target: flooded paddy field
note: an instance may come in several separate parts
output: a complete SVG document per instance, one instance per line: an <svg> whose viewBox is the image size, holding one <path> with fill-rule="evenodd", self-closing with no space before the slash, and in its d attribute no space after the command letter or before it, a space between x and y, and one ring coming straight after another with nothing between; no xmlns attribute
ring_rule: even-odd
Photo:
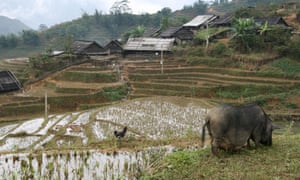
<svg viewBox="0 0 300 180"><path fill-rule="evenodd" d="M23 121L15 121L11 123L7 123L0 124L0 179L121 179L136 179L141 172L148 169L160 159L166 155L179 149L188 149L199 148L200 138L200 134L206 113L214 104L186 98L179 98L157 97L132 100L114 105L81 112L73 112L62 114L54 114L50 115L46 118L42 117ZM283 129L290 128L295 133L299 133L300 122L284 122L276 121L275 123L282 128L274 133L279 135ZM129 128L125 137L119 140L114 135L114 131L123 129L125 126Z"/></svg>
<svg viewBox="0 0 300 180"><path fill-rule="evenodd" d="M175 149L169 145L164 147L153 147L147 148L141 151L121 152L102 152L98 150L94 150L76 151L72 150L68 151L58 151L54 152L48 151L36 154L34 153L12 153L0 155L0 179L76 179L82 179L86 180L95 179L136 179L141 170L150 166L153 161L153 156L157 156L158 154L162 157L168 154Z"/></svg>
<svg viewBox="0 0 300 180"><path fill-rule="evenodd" d="M80 112L51 115L47 118L36 118L21 122L17 121L13 123L0 125L0 178L7 177L14 179L27 178L58 179L134 179L138 173L149 166L153 160L155 156L163 157L164 155L176 150L176 147L164 144L155 146L145 143L149 141L153 142L158 141L170 142L186 138L199 138L207 109L213 105L189 99L178 98L157 97L127 101L116 105ZM128 127L128 131L123 139L118 140L114 136L114 131L122 129L124 126ZM136 146L136 143L145 144L139 147ZM97 145L102 143L102 147Z"/></svg>

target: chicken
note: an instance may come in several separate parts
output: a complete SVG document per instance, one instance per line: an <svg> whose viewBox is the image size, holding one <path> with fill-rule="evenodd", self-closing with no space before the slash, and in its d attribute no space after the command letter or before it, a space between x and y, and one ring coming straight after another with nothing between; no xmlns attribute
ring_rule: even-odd
<svg viewBox="0 0 300 180"><path fill-rule="evenodd" d="M119 131L115 130L114 133L115 137L119 139L123 138L125 135L127 131L127 127L125 126L122 131Z"/></svg>

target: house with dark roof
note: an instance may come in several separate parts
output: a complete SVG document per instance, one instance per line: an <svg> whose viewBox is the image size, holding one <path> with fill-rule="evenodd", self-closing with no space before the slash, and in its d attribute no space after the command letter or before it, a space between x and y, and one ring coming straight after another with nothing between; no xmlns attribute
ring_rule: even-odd
<svg viewBox="0 0 300 180"><path fill-rule="evenodd" d="M146 28L144 33L143 36L144 37L157 37L160 33L161 32L161 28Z"/></svg>
<svg viewBox="0 0 300 180"><path fill-rule="evenodd" d="M71 46L71 52L76 55L103 55L107 54L107 51L99 44L95 41L87 41L81 40L77 40L73 42Z"/></svg>
<svg viewBox="0 0 300 180"><path fill-rule="evenodd" d="M164 31L158 36L161 38L174 38L176 43L179 44L185 43L193 40L194 36L193 32L190 30L181 26L182 27L171 27Z"/></svg>
<svg viewBox="0 0 300 180"><path fill-rule="evenodd" d="M0 93L4 92L8 92L13 91L20 90L22 87L21 83L20 83L11 71L0 71Z"/></svg>
<svg viewBox="0 0 300 180"><path fill-rule="evenodd" d="M108 53L109 54L122 54L123 52L123 48L121 42L120 42L117 40L113 40L109 42L104 46L104 48Z"/></svg>
<svg viewBox="0 0 300 180"><path fill-rule="evenodd" d="M260 18L256 18L254 19L255 23L261 26L263 26L266 22L268 26L277 26L285 28L289 28L289 26L286 22L282 17L276 16L277 17L272 17Z"/></svg>
<svg viewBox="0 0 300 180"><path fill-rule="evenodd" d="M227 14L225 15L220 17L216 19L212 22L212 26L215 27L230 27L232 25L232 21L234 16L233 14Z"/></svg>

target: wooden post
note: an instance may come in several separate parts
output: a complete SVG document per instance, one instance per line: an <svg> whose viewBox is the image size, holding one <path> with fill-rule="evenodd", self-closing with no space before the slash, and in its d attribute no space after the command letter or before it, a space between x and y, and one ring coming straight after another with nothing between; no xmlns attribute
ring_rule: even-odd
<svg viewBox="0 0 300 180"><path fill-rule="evenodd" d="M206 52L207 54L209 43L209 29L208 22L207 20L206 27Z"/></svg>
<svg viewBox="0 0 300 180"><path fill-rule="evenodd" d="M47 95L47 91L45 91L45 115L44 119L47 123L48 119L48 108Z"/></svg>
<svg viewBox="0 0 300 180"><path fill-rule="evenodd" d="M161 74L165 73L162 71L164 71L163 68L163 62L164 64L163 60L164 62L163 57L163 45L161 48L161 62L160 60L161 68Z"/></svg>

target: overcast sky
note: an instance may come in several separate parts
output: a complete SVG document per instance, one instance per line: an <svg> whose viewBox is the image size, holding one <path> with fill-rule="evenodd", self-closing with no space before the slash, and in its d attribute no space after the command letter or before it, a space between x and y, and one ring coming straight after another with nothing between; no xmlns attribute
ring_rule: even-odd
<svg viewBox="0 0 300 180"><path fill-rule="evenodd" d="M0 0L0 15L20 20L31 28L38 29L40 24L45 24L49 27L56 24L78 18L85 12L91 15L94 14L95 10L102 11L103 14L107 14L112 6L116 0ZM154 13L160 10L165 7L170 7L173 11L181 9L186 5L191 5L198 0L129 0L129 6L135 14L148 13Z"/></svg>

